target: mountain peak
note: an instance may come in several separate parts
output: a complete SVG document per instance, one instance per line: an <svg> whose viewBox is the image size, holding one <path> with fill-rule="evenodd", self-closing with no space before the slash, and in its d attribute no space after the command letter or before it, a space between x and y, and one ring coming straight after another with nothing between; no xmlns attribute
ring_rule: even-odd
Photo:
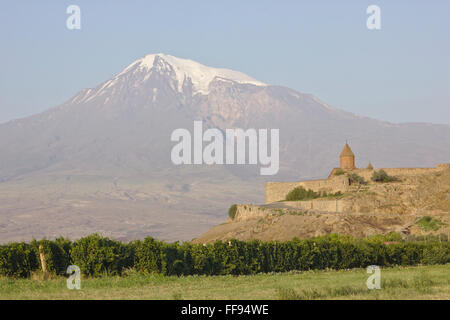
<svg viewBox="0 0 450 320"><path fill-rule="evenodd" d="M192 60L180 58L162 53L158 53L156 54L149 54L137 60L124 69L121 74L126 72L136 66L140 70L147 70L150 72L155 70L168 69L173 71L178 82L178 87L179 91L182 91L183 82L187 79L191 80L193 87L193 92L196 93L209 94L209 85L214 79L223 80L229 80L243 84L251 84L259 86L266 86L267 84L256 80L246 74L233 70L222 68L209 67Z"/></svg>

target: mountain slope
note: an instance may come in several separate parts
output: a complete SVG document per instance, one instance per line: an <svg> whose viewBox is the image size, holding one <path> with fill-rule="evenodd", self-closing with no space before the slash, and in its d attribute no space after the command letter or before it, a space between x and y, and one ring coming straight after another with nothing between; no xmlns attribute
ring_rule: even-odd
<svg viewBox="0 0 450 320"><path fill-rule="evenodd" d="M95 88L82 90L66 103L39 114L0 125L0 241L27 239L31 237L67 235L74 237L96 231L124 239L153 235L168 240L192 238L224 219L228 205L237 202L263 202L263 182L326 176L332 167L338 166L338 153L347 138L356 154L357 165L365 167L370 160L377 167L414 166L430 166L450 160L450 126L427 124L393 124L362 117L330 107L315 97L282 87L267 85L239 72L207 67L192 61L161 54L152 54L137 60L115 76ZM174 166L170 159L170 151L174 144L170 140L171 132L179 127L193 131L193 120L204 120L204 127L229 128L280 128L280 172L275 176L260 178L258 166Z"/></svg>
<svg viewBox="0 0 450 320"><path fill-rule="evenodd" d="M450 169L446 168L437 172L420 173L413 175L396 175L399 180L389 183L378 183L370 181L364 186L365 190L356 189L347 193L341 200L346 202L343 212L320 211L313 209L299 209L294 202L277 202L266 205L255 206L245 205L243 210L239 208L234 219L227 219L226 223L215 226L197 238L192 241L196 243L205 243L219 240L226 241L230 239L236 239L246 241L257 239L265 241L286 241L295 238L307 238L326 235L331 233L351 235L355 237L364 237L379 234L388 234L393 231L404 235L445 234L450 233ZM424 217L431 217L440 223L434 228L424 229L418 222Z"/></svg>

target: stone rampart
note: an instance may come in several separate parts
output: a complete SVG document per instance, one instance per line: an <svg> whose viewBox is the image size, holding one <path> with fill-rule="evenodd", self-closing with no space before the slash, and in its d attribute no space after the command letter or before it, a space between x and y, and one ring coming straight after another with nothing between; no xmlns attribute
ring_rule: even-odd
<svg viewBox="0 0 450 320"><path fill-rule="evenodd" d="M266 182L265 187L266 203L270 203L285 200L287 194L292 190L297 187L302 186L306 189L310 189L316 192L322 191L326 191L328 193L334 193L339 191L344 192L349 188L348 178L344 175L340 176L335 176L328 179L316 180L312 180L293 182Z"/></svg>

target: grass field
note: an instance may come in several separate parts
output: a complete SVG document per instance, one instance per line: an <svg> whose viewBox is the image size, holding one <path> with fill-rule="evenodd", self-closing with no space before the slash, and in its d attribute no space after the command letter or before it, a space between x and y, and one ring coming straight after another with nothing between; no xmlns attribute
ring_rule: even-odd
<svg viewBox="0 0 450 320"><path fill-rule="evenodd" d="M81 290L69 290L66 286L66 278L61 277L43 280L36 276L31 279L22 279L0 278L0 299L223 299L227 300L240 299L450 299L450 265L387 268L381 270L381 289L367 290L366 281L369 276L364 269L360 269L340 271L319 271L297 272L274 274L262 274L250 276L189 276L183 277L151 275L142 275L131 271L121 277L82 278L81 285Z"/></svg>

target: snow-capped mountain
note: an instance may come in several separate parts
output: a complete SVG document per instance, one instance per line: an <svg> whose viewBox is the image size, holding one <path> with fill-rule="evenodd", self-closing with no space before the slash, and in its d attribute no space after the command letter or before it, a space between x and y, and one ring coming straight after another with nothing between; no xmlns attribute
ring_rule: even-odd
<svg viewBox="0 0 450 320"><path fill-rule="evenodd" d="M254 79L243 73L228 69L208 67L192 60L178 58L170 55L160 54L150 54L134 62L126 68L118 75L113 79L116 79L130 71L137 72L144 72L146 75L143 80L148 79L153 71L161 74L165 74L172 78L173 83L179 92L183 92L183 88L187 86L192 86L192 93L209 94L209 84L214 80L236 82L242 84L251 84L259 86L265 86L267 85Z"/></svg>
<svg viewBox="0 0 450 320"><path fill-rule="evenodd" d="M283 87L267 85L237 71L208 67L196 62L163 54L150 54L132 63L112 78L94 88L84 89L62 105L39 114L0 125L0 241L15 240L64 235L75 237L94 232L99 232L126 239L151 235L170 240L192 238L225 219L227 207L234 203L263 202L263 184L257 166L174 166L170 160L171 134L177 127L192 130L193 120L203 120L206 127L280 129L280 172L266 180L293 180L309 177L326 177L330 170L338 164L338 155L347 139L356 155L357 166L366 166L370 160L375 167L416 166L430 166L450 160L450 126L427 124L394 124L362 117L331 107L314 96Z"/></svg>
<svg viewBox="0 0 450 320"><path fill-rule="evenodd" d="M257 86L267 86L267 85L254 79L243 73L223 68L215 68L206 66L191 60L178 58L173 56L161 54L150 54L132 63L121 72L111 79L105 82L96 88L84 90L70 101L76 103L85 103L97 98L104 98L102 102L107 102L112 94L118 90L129 89L135 89L139 87L146 87L149 83L151 86L151 78L163 76L171 89L181 94L187 94L193 96L197 94L206 95L210 93L210 86L213 81L232 82L240 84L251 84ZM147 92L154 97L159 93L155 90Z"/></svg>

